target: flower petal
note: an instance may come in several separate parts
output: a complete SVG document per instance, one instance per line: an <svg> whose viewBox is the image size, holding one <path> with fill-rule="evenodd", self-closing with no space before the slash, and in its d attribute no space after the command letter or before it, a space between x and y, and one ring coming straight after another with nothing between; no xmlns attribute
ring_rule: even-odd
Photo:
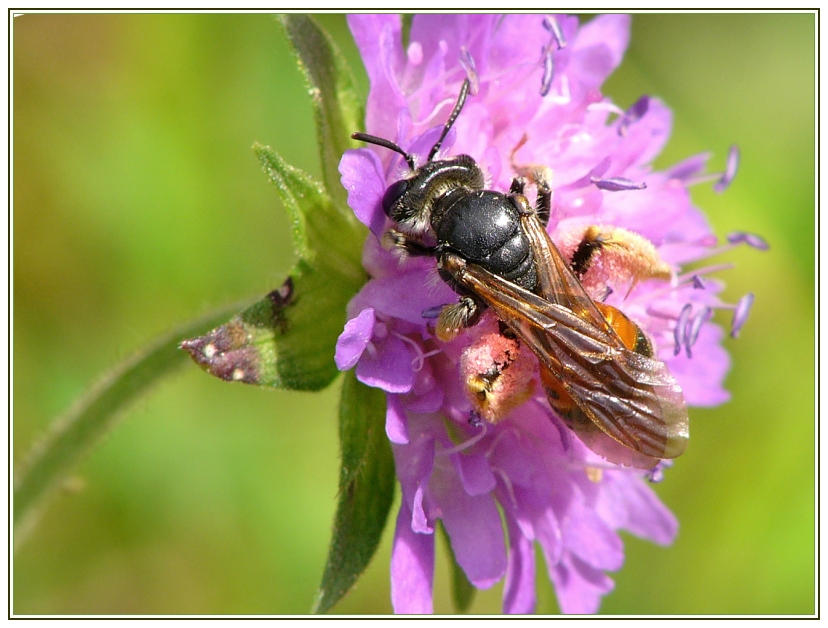
<svg viewBox="0 0 828 628"><path fill-rule="evenodd" d="M601 489L601 494L596 504L596 512L611 526L616 529L622 528L637 536L665 546L672 543L677 533L678 527L677 519L659 500L657 496L644 479L636 474L625 471L605 471Z"/></svg>
<svg viewBox="0 0 828 628"><path fill-rule="evenodd" d="M391 558L391 595L394 612L402 614L427 614L433 612L432 595L434 567L434 535L414 533L411 526L411 511L402 503L398 514Z"/></svg>
<svg viewBox="0 0 828 628"><path fill-rule="evenodd" d="M375 321L374 309L369 307L361 311L358 315L347 322L342 333L337 340L335 355L335 361L339 370L349 370L355 366L372 338Z"/></svg>
<svg viewBox="0 0 828 628"><path fill-rule="evenodd" d="M580 54L574 56L573 60L578 66L571 71L581 77L589 76L592 80L591 84L595 87L600 86L613 70L619 65L629 43L630 21L630 16L621 14L606 14L597 16L582 26L579 30L572 48Z"/></svg>
<svg viewBox="0 0 828 628"><path fill-rule="evenodd" d="M503 612L511 614L528 614L534 612L536 603L535 588L535 556L533 543L520 533L520 528L510 516L508 511L504 511L509 535L509 549L503 596Z"/></svg>
<svg viewBox="0 0 828 628"><path fill-rule="evenodd" d="M491 494L475 496L468 495L457 478L450 475L445 470L436 468L429 486L442 512L442 521L451 541L451 545L457 562L463 569L472 584L478 588L489 588L504 576L506 569L506 550L500 514Z"/></svg>
<svg viewBox="0 0 828 628"><path fill-rule="evenodd" d="M398 113L408 107L396 74L401 71L405 60L401 44L401 21L399 15L381 14L348 15L348 23L358 47L370 79L371 87L366 108L366 128L373 134L385 138L393 138L397 137Z"/></svg>
<svg viewBox="0 0 828 628"><path fill-rule="evenodd" d="M386 429L386 433L389 439L392 443L405 444L409 443L409 437L407 419L399 395L387 394Z"/></svg>
<svg viewBox="0 0 828 628"><path fill-rule="evenodd" d="M397 337L388 337L380 344L376 346L376 352L365 351L356 366L356 377L366 385L382 389L390 393L405 393L411 390L414 380L414 373L412 365L413 355L410 347Z"/></svg>
<svg viewBox="0 0 828 628"><path fill-rule="evenodd" d="M618 535L602 520L591 506L585 502L582 496L577 490L561 523L564 545L587 564L597 569L616 570L622 566L624 557L622 542Z"/></svg>
<svg viewBox="0 0 828 628"><path fill-rule="evenodd" d="M451 457L457 470L465 491L470 495L483 495L488 493L494 489L496 484L496 480L486 455L482 454L456 454Z"/></svg>
<svg viewBox="0 0 828 628"><path fill-rule="evenodd" d="M672 374L680 385L686 401L689 405L707 407L718 405L728 400L731 396L723 386L724 378L730 367L730 356L721 346L724 333L720 327L709 323L701 328L693 350L693 357L689 358L683 353L676 357L671 356L665 360Z"/></svg>
<svg viewBox="0 0 828 628"><path fill-rule="evenodd" d="M598 610L602 596L614 589L614 582L602 572L587 565L573 556L567 556L550 570L550 576L555 586L555 590L561 611L567 614L593 614Z"/></svg>
<svg viewBox="0 0 828 628"><path fill-rule="evenodd" d="M383 212L381 203L386 187L385 181L380 160L376 153L368 149L347 150L342 158L339 168L342 184L348 193L348 203L359 220L368 227L377 239L381 238L385 228L386 217Z"/></svg>

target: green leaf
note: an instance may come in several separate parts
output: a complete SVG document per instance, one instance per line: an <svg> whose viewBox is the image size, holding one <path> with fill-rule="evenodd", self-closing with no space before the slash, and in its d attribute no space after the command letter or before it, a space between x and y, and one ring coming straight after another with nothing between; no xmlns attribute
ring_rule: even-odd
<svg viewBox="0 0 828 628"><path fill-rule="evenodd" d="M33 526L47 501L80 461L115 425L123 409L151 386L175 368L185 363L186 356L178 348L181 338L202 332L226 318L241 306L234 304L222 308L196 321L179 328L157 340L145 349L112 369L98 384L94 386L59 420L54 422L49 434L32 449L16 475L14 499L15 546L19 544Z"/></svg>
<svg viewBox="0 0 828 628"><path fill-rule="evenodd" d="M355 217L352 211L338 211L324 188L309 175L289 165L270 147L255 144L254 150L271 182L275 185L282 201L291 218L295 249L301 260L321 270L329 270L334 274L331 278L332 282L342 278L352 285L361 286L366 277L361 265L361 253L367 230ZM343 187L337 182L337 188Z"/></svg>
<svg viewBox="0 0 828 628"><path fill-rule="evenodd" d="M296 297L284 306L280 316L267 320L269 297L261 303L265 318L255 318L256 328L266 334L258 339L266 339L271 345L259 344L259 356L264 359L262 370L277 374L268 384L304 390L320 389L330 383L337 374L334 359L335 343L345 324L347 303L365 282L367 276L361 264L361 250L367 231L355 218L352 212L338 213L320 185L308 175L290 166L272 148L256 145L255 150L266 173L275 185L294 225L294 242L300 258L291 275ZM253 314L249 310L241 315Z"/></svg>
<svg viewBox="0 0 828 628"><path fill-rule="evenodd" d="M438 521L443 540L449 554L451 573L451 590L453 602L458 612L463 613L467 612L473 600L476 589L468 579L465 573L456 560L451 545L450 539L440 519Z"/></svg>
<svg viewBox="0 0 828 628"><path fill-rule="evenodd" d="M346 208L346 194L339 182L338 164L345 150L358 146L350 138L350 134L361 129L364 117L362 101L357 95L353 73L341 53L327 33L317 25L313 19L306 15L290 14L279 18L294 51L300 68L308 84L313 102L324 182L337 207Z"/></svg>
<svg viewBox="0 0 828 628"><path fill-rule="evenodd" d="M335 342L345 323L345 304L352 293L338 291L339 284L330 285L330 277L300 261L293 273L281 287L222 325L202 336L185 341L181 345L205 371L223 380L306 391L320 390L330 384L339 372L333 359Z"/></svg>
<svg viewBox="0 0 828 628"><path fill-rule="evenodd" d="M366 233L362 225L333 210L331 202L320 185L305 173L288 165L270 148L257 145L255 150L267 174L276 187L292 221L295 246L300 256L298 263L282 286L225 324L203 336L186 341L182 346L205 371L225 380L300 390L318 390L328 385L338 374L334 361L335 343L345 324L347 303L367 279L360 261L361 247Z"/></svg>
<svg viewBox="0 0 828 628"><path fill-rule="evenodd" d="M327 564L313 610L317 613L324 613L346 594L369 563L378 546L392 504L395 480L394 462L390 446L385 434L385 397L381 391L361 384L352 371L345 374L340 407L340 435L342 462L340 473L339 499Z"/></svg>

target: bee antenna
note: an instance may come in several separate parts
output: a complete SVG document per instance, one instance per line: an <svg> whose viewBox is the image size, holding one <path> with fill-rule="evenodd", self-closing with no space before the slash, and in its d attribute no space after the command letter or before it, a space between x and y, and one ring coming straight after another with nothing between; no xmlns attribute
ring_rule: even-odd
<svg viewBox="0 0 828 628"><path fill-rule="evenodd" d="M364 133L356 132L351 135L351 138L363 142L380 146L401 154L405 159L411 170L416 170L416 163L413 155L407 153L398 145L386 139Z"/></svg>
<svg viewBox="0 0 828 628"><path fill-rule="evenodd" d="M470 88L470 82L467 77L463 82L457 101L445 125L442 133L439 138L430 151L428 157L427 162L431 161L439 150L445 138L455 121L463 107Z"/></svg>

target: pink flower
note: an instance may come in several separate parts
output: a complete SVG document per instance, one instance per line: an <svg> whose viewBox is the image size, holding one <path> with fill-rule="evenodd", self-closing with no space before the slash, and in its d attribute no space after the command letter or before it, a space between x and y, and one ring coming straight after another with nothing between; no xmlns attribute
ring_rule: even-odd
<svg viewBox="0 0 828 628"><path fill-rule="evenodd" d="M643 97L624 112L599 92L602 83L620 62L629 39L629 17L620 15L599 16L580 28L576 18L560 16L427 15L414 17L407 49L402 48L400 19L389 15L358 15L348 20L371 79L365 131L393 141L424 164L468 76L474 89L446 139L441 154L472 156L487 174L487 188L506 192L518 168L539 164L552 169L554 197L549 232L565 256L572 255L588 225L631 231L651 243L669 278L638 281L630 262L612 256L598 257L582 279L590 295L620 309L644 330L680 385L688 405L711 406L728 400L722 382L730 363L720 344L724 332L708 320L712 309L726 307L716 296L722 284L704 277L704 269L682 274L680 266L721 252L703 214L692 204L686 186L701 179L706 156L695 157L663 173L649 166L670 136L671 113L658 98ZM387 187L404 176L409 168L397 153L377 146L346 152L339 167L351 208L371 231L362 258L371 279L349 304L349 320L337 344L336 361L340 369L356 368L357 379L387 394L386 433L392 443L402 494L391 563L393 606L398 613L431 613L435 528L439 519L448 533L455 558L475 588L488 588L505 577L503 612L531 613L535 606L535 542L539 543L563 613L594 613L614 584L605 572L620 569L624 558L620 529L663 545L673 542L678 522L647 485L654 475L612 465L588 449L555 417L539 387L527 389L503 422L483 427L468 424L471 407L458 366L466 349L494 326L492 314L451 342L439 342L424 314L458 298L438 277L433 257L401 259L379 242L391 224L380 202ZM737 322L740 327L747 309L741 306ZM743 235L727 247L751 240Z"/></svg>

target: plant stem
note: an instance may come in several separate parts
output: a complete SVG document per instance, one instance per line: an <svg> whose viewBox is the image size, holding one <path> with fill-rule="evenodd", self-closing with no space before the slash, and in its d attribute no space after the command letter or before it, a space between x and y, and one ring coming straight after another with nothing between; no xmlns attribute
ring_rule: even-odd
<svg viewBox="0 0 828 628"><path fill-rule="evenodd" d="M220 308L197 320L184 325L157 339L144 349L116 366L74 403L64 416L54 422L47 435L28 452L15 478L13 518L15 547L19 546L36 524L50 497L82 459L115 425L122 410L153 384L189 359L188 354L178 348L182 340L201 334L223 323L245 305L234 304Z"/></svg>

